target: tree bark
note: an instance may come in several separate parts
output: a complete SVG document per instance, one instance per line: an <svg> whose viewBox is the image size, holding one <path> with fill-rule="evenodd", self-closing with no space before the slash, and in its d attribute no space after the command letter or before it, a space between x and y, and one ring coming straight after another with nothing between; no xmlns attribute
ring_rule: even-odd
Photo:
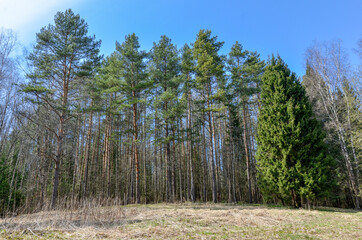
<svg viewBox="0 0 362 240"><path fill-rule="evenodd" d="M88 194L87 192L88 176L88 169L90 152L91 138L92 132L93 116L93 112L91 109L89 116L88 128L85 151L84 164L84 171L83 169L84 175L83 173L82 196L84 198L86 198ZM91 101L90 107L93 107L93 98Z"/></svg>
<svg viewBox="0 0 362 240"><path fill-rule="evenodd" d="M247 131L246 112L247 112L246 108L245 97L243 97L243 102L242 106L243 110L243 126L244 124L243 132L244 132L243 136L246 161L247 173L248 191L248 195L249 203L253 203L252 194L251 179L249 155L248 145L247 142L248 144L247 138L248 140Z"/></svg>
<svg viewBox="0 0 362 240"><path fill-rule="evenodd" d="M213 139L214 139L213 135L214 129L211 113L211 106L209 98L210 92L211 91L210 86L209 87L207 90L207 106L209 110L208 114L209 128L209 132L210 150L211 160L212 180L212 190L213 202L216 203L217 203L217 190L216 175L215 170L214 147L214 143Z"/></svg>
<svg viewBox="0 0 362 240"><path fill-rule="evenodd" d="M138 146L138 135L137 116L137 103L133 104L133 129L134 147L135 166L136 174L136 204L139 204L140 202L140 188L139 169L139 165ZM133 97L137 96L136 95L135 91L133 91Z"/></svg>
<svg viewBox="0 0 362 240"><path fill-rule="evenodd" d="M57 142L57 147L55 161L55 169L54 176L53 189L51 205L51 209L54 210L55 210L57 203L58 192L59 180L60 173L61 159L63 142L64 130L64 115L62 115L60 119L60 125L58 133Z"/></svg>
<svg viewBox="0 0 362 240"><path fill-rule="evenodd" d="M190 179L191 195L190 193L191 201L194 202L195 202L195 195L194 176L193 172L192 153L192 138L191 140L192 134L191 136L192 130L192 122L191 103L191 94L189 90L188 95L188 105L187 124L188 122L187 131L187 142L188 154L188 158L190 170Z"/></svg>

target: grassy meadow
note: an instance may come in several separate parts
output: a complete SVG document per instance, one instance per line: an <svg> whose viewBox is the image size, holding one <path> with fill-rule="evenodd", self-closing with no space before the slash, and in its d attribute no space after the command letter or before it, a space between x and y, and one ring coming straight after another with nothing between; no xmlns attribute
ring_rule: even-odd
<svg viewBox="0 0 362 240"><path fill-rule="evenodd" d="M292 209L259 205L199 204L165 204L135 205L104 207L96 207L90 205L79 210L55 211L43 211L35 214L21 215L0 220L0 239L362 239L362 212L351 210L328 208L320 208L316 210Z"/></svg>

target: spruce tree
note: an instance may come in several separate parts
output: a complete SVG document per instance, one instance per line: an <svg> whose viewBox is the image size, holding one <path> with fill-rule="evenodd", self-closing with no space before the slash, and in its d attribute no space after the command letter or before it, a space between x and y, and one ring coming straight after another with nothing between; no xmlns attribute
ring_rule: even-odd
<svg viewBox="0 0 362 240"><path fill-rule="evenodd" d="M329 187L333 186L333 182L331 178L330 166L333 164L332 159L327 153L325 144L323 141L325 134L322 130L320 123L314 117L311 106L304 89L294 73L291 73L287 66L278 55L277 59L273 56L268 65L262 78L261 99L261 106L258 125L258 134L257 138L258 144L257 155L259 175L259 184L265 198L276 197L280 199L283 203L292 199L293 207L300 207L303 199L308 201L324 195L328 192Z"/></svg>

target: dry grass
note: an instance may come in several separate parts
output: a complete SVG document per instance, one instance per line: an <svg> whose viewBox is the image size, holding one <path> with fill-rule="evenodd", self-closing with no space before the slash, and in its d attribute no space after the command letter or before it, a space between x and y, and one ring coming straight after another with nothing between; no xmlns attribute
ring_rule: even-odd
<svg viewBox="0 0 362 240"><path fill-rule="evenodd" d="M45 211L38 213L0 220L0 238L7 239L362 239L362 212L329 209L315 210L310 211L304 210L273 208L262 206L235 206L219 204L156 204L154 205L136 205L92 208L91 207L76 211Z"/></svg>

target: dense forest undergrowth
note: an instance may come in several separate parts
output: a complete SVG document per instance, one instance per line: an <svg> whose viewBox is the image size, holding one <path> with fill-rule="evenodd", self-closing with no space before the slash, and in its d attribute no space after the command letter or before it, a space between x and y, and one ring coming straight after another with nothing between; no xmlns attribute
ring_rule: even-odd
<svg viewBox="0 0 362 240"><path fill-rule="evenodd" d="M271 203L296 207L329 206L348 208L359 208L361 196L362 117L361 110L361 88L362 66L350 66L340 41L316 43L306 50L306 74L301 78L295 75L279 56L271 56L267 61L261 60L259 53L246 50L237 41L226 56L220 53L223 43L208 30L200 30L194 42L178 48L168 36L162 36L149 51L142 51L136 34L128 34L122 42L116 42L114 52L109 56L100 55L100 41L88 34L88 26L81 17L69 10L55 14L54 23L43 28L37 33L35 46L23 57L14 58L14 53L17 43L15 34L10 30L2 30L0 36L0 216L35 212L51 209L82 209L86 204L109 205L124 205L133 203L188 202ZM362 39L356 48L356 54L362 55Z"/></svg>

